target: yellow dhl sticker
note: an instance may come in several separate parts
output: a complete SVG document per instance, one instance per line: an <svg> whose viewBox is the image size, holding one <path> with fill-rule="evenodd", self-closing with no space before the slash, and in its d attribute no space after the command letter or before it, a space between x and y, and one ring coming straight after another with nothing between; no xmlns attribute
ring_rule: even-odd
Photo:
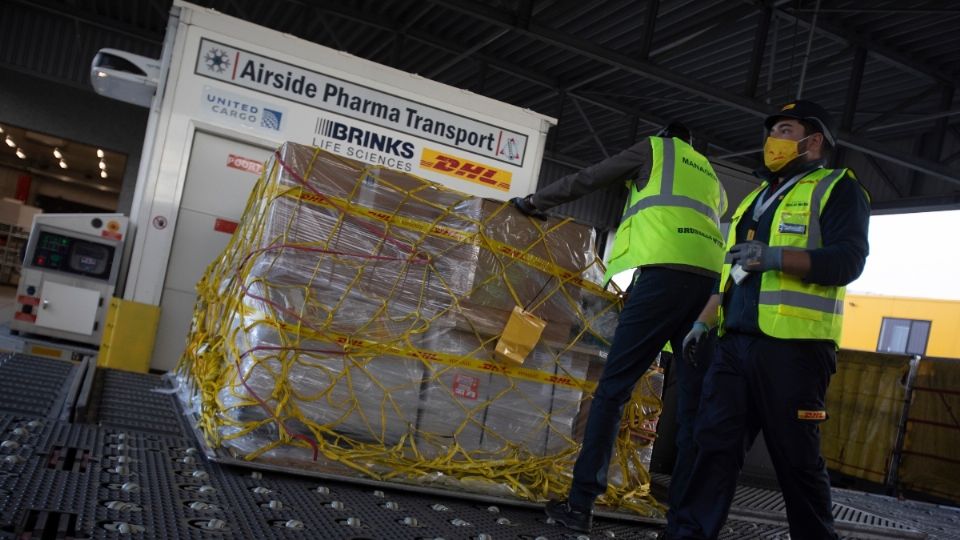
<svg viewBox="0 0 960 540"><path fill-rule="evenodd" d="M797 410L797 416L799 420L827 420L827 415L826 411L822 410Z"/></svg>
<svg viewBox="0 0 960 540"><path fill-rule="evenodd" d="M425 147L422 151L420 165L422 169L439 173L448 176L465 180L477 184L482 185L505 192L509 191L512 179L512 173L486 165L471 161L461 157L456 157Z"/></svg>

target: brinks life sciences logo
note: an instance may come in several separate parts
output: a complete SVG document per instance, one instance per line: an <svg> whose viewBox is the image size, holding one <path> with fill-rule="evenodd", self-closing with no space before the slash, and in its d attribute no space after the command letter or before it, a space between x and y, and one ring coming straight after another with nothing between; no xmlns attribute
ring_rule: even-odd
<svg viewBox="0 0 960 540"><path fill-rule="evenodd" d="M315 126L314 145L334 153L376 165L383 165L390 168L411 173L413 166L411 160L415 155L415 146L413 142L404 139L367 128L349 124L345 122L318 116Z"/></svg>
<svg viewBox="0 0 960 540"><path fill-rule="evenodd" d="M204 88L202 99L202 109L206 116L216 118L224 122L249 128L274 132L282 131L284 111L280 107L258 100L249 98L221 89L208 86Z"/></svg>

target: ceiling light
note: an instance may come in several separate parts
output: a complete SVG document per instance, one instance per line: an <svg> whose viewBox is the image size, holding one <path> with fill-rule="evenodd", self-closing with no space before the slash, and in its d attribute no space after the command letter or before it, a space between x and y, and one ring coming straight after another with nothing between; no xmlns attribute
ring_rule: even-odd
<svg viewBox="0 0 960 540"><path fill-rule="evenodd" d="M97 152L97 157L102 159L103 157L104 159L104 151L101 149L97 149L96 154Z"/></svg>
<svg viewBox="0 0 960 540"><path fill-rule="evenodd" d="M105 170L101 170L100 175L100 176L102 179L106 179L108 176L107 172Z"/></svg>
<svg viewBox="0 0 960 540"><path fill-rule="evenodd" d="M26 158L26 154L19 148L16 149L16 154L20 159L24 159Z"/></svg>
<svg viewBox="0 0 960 540"><path fill-rule="evenodd" d="M101 159L99 163L99 167L101 170L105 170L106 168L106 163L102 160Z"/></svg>
<svg viewBox="0 0 960 540"><path fill-rule="evenodd" d="M53 153L54 157L58 159L62 159L63 157L63 155L58 148L54 148Z"/></svg>
<svg viewBox="0 0 960 540"><path fill-rule="evenodd" d="M0 134L3 134L4 132L4 128L3 130L2 126L0 126Z"/></svg>
<svg viewBox="0 0 960 540"><path fill-rule="evenodd" d="M59 164L60 167L66 169L67 167L67 163L62 159L60 159Z"/></svg>
<svg viewBox="0 0 960 540"><path fill-rule="evenodd" d="M16 147L16 143L13 140L8 134L5 139L5 143L10 147Z"/></svg>

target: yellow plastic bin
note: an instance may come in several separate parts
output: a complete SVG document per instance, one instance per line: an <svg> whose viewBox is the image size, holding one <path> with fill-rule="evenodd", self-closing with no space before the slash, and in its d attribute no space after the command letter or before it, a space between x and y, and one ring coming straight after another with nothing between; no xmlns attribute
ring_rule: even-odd
<svg viewBox="0 0 960 540"><path fill-rule="evenodd" d="M98 367L109 368L144 373L148 372L156 335L160 310L158 306L116 298L112 298L109 306L97 363Z"/></svg>

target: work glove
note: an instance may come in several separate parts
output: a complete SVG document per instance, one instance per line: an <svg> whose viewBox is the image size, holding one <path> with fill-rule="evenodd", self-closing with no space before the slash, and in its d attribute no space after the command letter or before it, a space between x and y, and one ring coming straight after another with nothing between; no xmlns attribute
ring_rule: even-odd
<svg viewBox="0 0 960 540"><path fill-rule="evenodd" d="M707 324L700 321L696 321L691 329L682 341L682 355L684 359L693 366L696 367L697 363L696 356L698 347L702 340L706 337L710 330Z"/></svg>
<svg viewBox="0 0 960 540"><path fill-rule="evenodd" d="M770 270L782 270L782 263L783 249L780 247L771 247L762 242L753 240L737 244L732 247L729 252L730 263L734 265L740 264L744 270L755 272L762 272Z"/></svg>
<svg viewBox="0 0 960 540"><path fill-rule="evenodd" d="M528 195L525 197L515 197L509 201L515 208L525 215L542 220L546 220L547 216L545 213L537 209L533 204L531 200L532 195Z"/></svg>

